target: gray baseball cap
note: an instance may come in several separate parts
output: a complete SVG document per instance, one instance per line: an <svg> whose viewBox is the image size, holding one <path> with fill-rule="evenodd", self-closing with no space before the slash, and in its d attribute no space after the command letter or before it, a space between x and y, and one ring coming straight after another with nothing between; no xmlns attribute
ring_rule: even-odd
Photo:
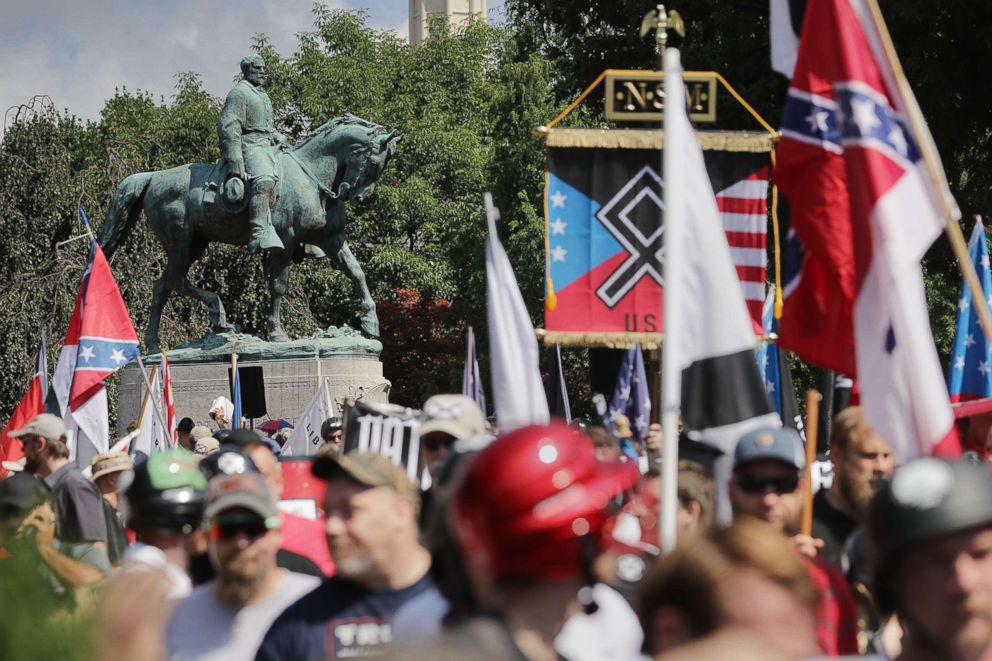
<svg viewBox="0 0 992 661"><path fill-rule="evenodd" d="M734 470L745 464L762 460L771 460L783 462L800 470L805 467L805 454L801 439L794 430L787 428L762 428L749 432L741 437L736 447L734 455Z"/></svg>
<svg viewBox="0 0 992 661"><path fill-rule="evenodd" d="M219 475L211 480L207 490L204 519L208 523L224 511L237 508L246 509L254 512L266 519L278 519L280 514L274 498L263 477L257 473L241 473L229 475Z"/></svg>
<svg viewBox="0 0 992 661"><path fill-rule="evenodd" d="M66 434L66 428L62 419L52 414L46 413L42 413L30 420L26 426L9 434L11 437L18 438L30 435L39 436L51 440L57 440Z"/></svg>

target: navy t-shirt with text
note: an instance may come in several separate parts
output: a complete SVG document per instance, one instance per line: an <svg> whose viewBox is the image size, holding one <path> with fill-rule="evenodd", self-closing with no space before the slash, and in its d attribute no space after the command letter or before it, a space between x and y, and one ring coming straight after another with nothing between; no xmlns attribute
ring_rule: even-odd
<svg viewBox="0 0 992 661"><path fill-rule="evenodd" d="M345 579L335 577L327 580L286 609L274 622L265 636L256 656L256 661L309 661L359 658L377 654L392 641L391 621L394 613L407 601L423 593L437 590L428 574L410 586L396 591L373 592Z"/></svg>

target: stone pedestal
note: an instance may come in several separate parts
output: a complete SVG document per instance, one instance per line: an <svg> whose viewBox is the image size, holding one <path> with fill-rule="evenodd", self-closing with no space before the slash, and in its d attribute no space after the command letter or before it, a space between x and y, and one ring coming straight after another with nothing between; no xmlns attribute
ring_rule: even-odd
<svg viewBox="0 0 992 661"><path fill-rule="evenodd" d="M367 401L387 403L390 384L383 376L381 363L378 359L381 343L354 335L310 338L286 343L271 344L250 336L230 334L221 336L212 336L168 352L177 420L188 416L198 424L213 426L207 411L217 396L231 397L228 375L231 353L239 353L239 366L262 366L268 418L283 418L294 424L312 398L322 379L327 379L332 399L339 407L345 398L360 398ZM118 435L124 434L129 423L138 418L145 390L139 367L132 364L122 370L117 431ZM150 376L152 368L160 362L161 356L146 357L146 367Z"/></svg>

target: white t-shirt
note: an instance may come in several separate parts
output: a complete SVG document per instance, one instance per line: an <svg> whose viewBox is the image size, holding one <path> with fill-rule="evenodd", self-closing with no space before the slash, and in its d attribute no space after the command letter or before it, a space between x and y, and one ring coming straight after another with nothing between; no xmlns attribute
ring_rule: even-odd
<svg viewBox="0 0 992 661"><path fill-rule="evenodd" d="M219 600L214 590L215 580L196 587L190 595L176 606L168 625L166 636L166 658L172 660L193 659L227 661L238 659L253 659L267 630L279 614L298 599L318 586L321 582L318 578L280 569L284 579L278 590L267 598L239 609Z"/></svg>

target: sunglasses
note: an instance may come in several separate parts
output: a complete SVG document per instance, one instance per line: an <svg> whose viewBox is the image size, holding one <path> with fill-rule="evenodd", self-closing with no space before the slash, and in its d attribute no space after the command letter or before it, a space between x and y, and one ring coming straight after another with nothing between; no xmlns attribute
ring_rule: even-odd
<svg viewBox="0 0 992 661"><path fill-rule="evenodd" d="M747 493L754 494L763 494L770 488L775 494L782 494L793 493L798 486L799 478L794 476L778 477L772 477L743 474L737 476L735 481L739 489Z"/></svg>
<svg viewBox="0 0 992 661"><path fill-rule="evenodd" d="M250 516L235 516L215 519L211 526L210 530L212 538L228 541L243 536L252 541L264 535L270 530L278 527L278 517L265 518Z"/></svg>
<svg viewBox="0 0 992 661"><path fill-rule="evenodd" d="M428 436L420 439L425 449L429 451L436 451L443 446L449 446L453 444L455 440L454 437L442 434L432 434Z"/></svg>

